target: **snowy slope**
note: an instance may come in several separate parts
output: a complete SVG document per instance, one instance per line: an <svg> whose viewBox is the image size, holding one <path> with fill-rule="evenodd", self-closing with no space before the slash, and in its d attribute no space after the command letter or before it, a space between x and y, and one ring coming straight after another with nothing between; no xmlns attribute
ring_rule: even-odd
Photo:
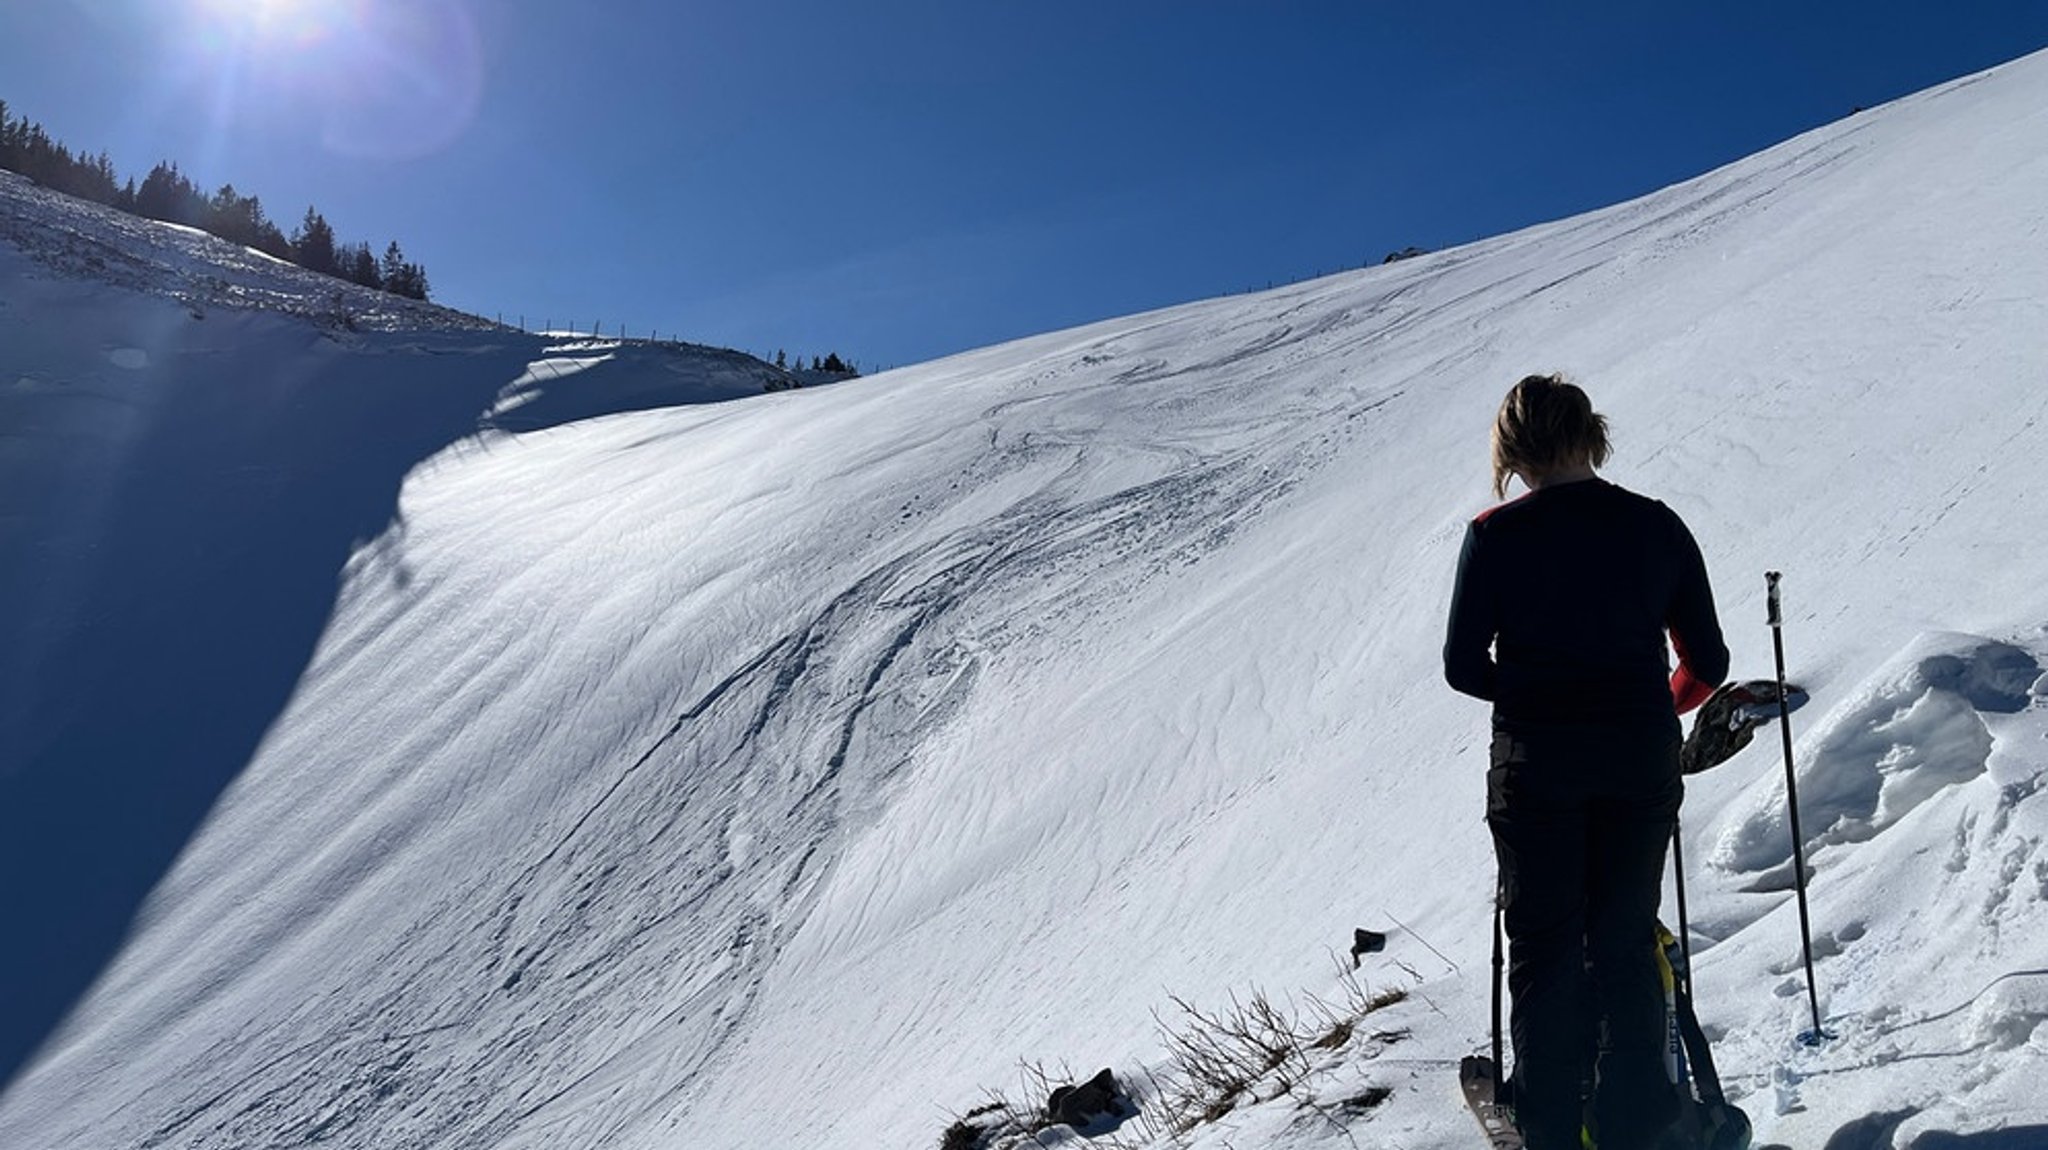
<svg viewBox="0 0 2048 1150"><path fill-rule="evenodd" d="M233 244L198 229L150 220L51 191L16 173L0 171L0 241L74 277L109 283L179 300L202 316L208 307L257 308L305 316L330 325L377 330L491 328L496 324L427 302L408 299L307 270L263 252Z"/></svg>
<svg viewBox="0 0 2048 1150"><path fill-rule="evenodd" d="M791 386L790 375L740 354L681 345L531 337L402 300L352 331L314 308L333 282L185 229L130 219L11 178L0 182L0 216L12 233L36 238L21 252L0 244L0 608L0 870L32 878L0 887L0 919L10 924L0 974L10 994L0 1017L0 1078L8 1078L110 958L137 908L291 694L334 603L336 575L356 548L403 525L394 519L399 486L410 467L484 427L532 430L602 413L739 398ZM77 278L65 251L141 250L107 277ZM251 269L275 291L240 293L231 308L187 294L193 284L232 284Z"/></svg>
<svg viewBox="0 0 2048 1150"><path fill-rule="evenodd" d="M1816 699L1797 725L1822 998L1838 1040L1806 1051L1779 761L1767 738L1692 787L1685 824L1703 1011L1731 1086L1767 1138L1802 1147L2048 1145L2048 1109L2033 1088L2048 1061L2048 875L2036 858L2048 828L2048 530L2038 467L2048 443L2048 55L1876 109L1635 203L1383 268L1051 334L833 388L467 434L529 363L597 358L490 333L347 345L272 320L218 332L147 301L0 268L7 353L42 331L31 382L78 378L129 344L120 324L168 326L181 364L208 348L251 376L305 378L289 442L364 450L402 427L408 441L285 492L319 539L227 588L131 574L121 586L159 599L108 613L101 597L4 621L37 642L9 685L61 681L9 716L39 742L15 776L114 769L121 788L192 771L212 779L156 864L167 867L115 958L0 1101L0 1146L708 1147L929 1145L990 1087L1017 1094L1018 1061L1168 1072L1154 1013L1249 992L1342 997L1332 958L1359 924L1393 929L1364 984L1410 994L1380 1016L1390 1037L1332 1052L1308 1087L1333 1105L1246 1104L1188 1136L1194 1146L1473 1146L1450 1067L1485 1041L1490 854L1480 818L1484 709L1441 686L1436 649L1459 533L1485 499L1485 426L1504 387L1531 369L1573 372L1616 425L1615 480L1669 501L1702 540L1742 675L1769 671L1761 571L1786 571L1790 660ZM10 438L6 461L49 484L15 514L39 549L81 566L166 545L132 498L98 521L71 458L127 459L140 400ZM128 832L96 827L105 787L16 791L71 804L72 854L45 840L17 866L124 856ZM153 440L129 483L164 483L240 442L214 417L189 418ZM312 401L395 373L446 395L430 418L360 394L332 413ZM202 647L212 671L266 656L228 696L188 684L148 701ZM183 411L228 372L175 370L152 402ZM134 625L197 602L166 652L142 647ZM129 732L134 716L188 735L168 752ZM184 707L226 707L242 743ZM261 638L280 617L306 633L294 645ZM1369 1085L1392 1091L1375 1106L1334 1105Z"/></svg>

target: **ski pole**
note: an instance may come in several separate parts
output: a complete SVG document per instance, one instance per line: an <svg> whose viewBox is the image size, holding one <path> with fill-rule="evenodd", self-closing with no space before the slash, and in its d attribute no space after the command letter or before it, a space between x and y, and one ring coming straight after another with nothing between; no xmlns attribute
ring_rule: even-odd
<svg viewBox="0 0 2048 1150"><path fill-rule="evenodd" d="M1777 693L1787 788L1787 797L1795 870L1795 883L1805 974L1814 1028L1797 1036L1802 1045L1815 1046L1834 1036L1823 1028L1818 1001L1811 940L1810 918L1806 893L1806 874L1789 716L1782 631L1782 615L1780 593L1780 572L1769 570L1766 574L1768 623L1772 632L1777 679Z"/></svg>
<svg viewBox="0 0 2048 1150"><path fill-rule="evenodd" d="M1505 1071L1502 1033L1504 956L1503 951L1503 891L1497 879L1495 903L1492 927L1492 970L1493 978L1491 1008L1492 1038L1492 1051L1495 1083L1497 1095L1505 1079Z"/></svg>

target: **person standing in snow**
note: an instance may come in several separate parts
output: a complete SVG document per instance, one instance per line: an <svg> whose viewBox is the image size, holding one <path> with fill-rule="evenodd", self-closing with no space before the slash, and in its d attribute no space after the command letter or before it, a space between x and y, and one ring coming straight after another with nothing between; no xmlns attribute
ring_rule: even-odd
<svg viewBox="0 0 2048 1150"><path fill-rule="evenodd" d="M1466 530L1443 651L1449 685L1493 704L1487 818L1495 843L1510 961L1513 1104L1529 1150L1581 1150L1582 1126L1602 1150L1643 1150L1675 1119L1678 1106L1663 1069L1663 990L1653 951L1664 858L1682 799L1679 714L1700 705L1726 675L1729 662L1701 553L1685 524L1667 506L1596 477L1610 452L1606 423L1581 389L1554 375L1531 375L1508 391L1491 431L1495 498L1517 477L1530 491L1477 517ZM1595 1083L1590 1107L1581 1102L1587 1070ZM1666 632L1679 658L1674 674L1666 653Z"/></svg>

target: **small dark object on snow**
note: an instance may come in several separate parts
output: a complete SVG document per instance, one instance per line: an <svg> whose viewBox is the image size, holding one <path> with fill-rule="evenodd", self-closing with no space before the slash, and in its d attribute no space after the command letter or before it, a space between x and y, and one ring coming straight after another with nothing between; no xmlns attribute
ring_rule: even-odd
<svg viewBox="0 0 2048 1150"><path fill-rule="evenodd" d="M1094 1116L1117 1112L1122 1092L1110 1068L1104 1068L1093 1078L1079 1085L1063 1085L1052 1091L1047 1104L1047 1114L1055 1120L1077 1128L1086 1126Z"/></svg>
<svg viewBox="0 0 2048 1150"><path fill-rule="evenodd" d="M1378 952L1384 949L1386 941L1386 934L1362 928L1356 928L1354 932L1354 941L1350 951L1355 970L1360 964L1361 957L1365 954Z"/></svg>

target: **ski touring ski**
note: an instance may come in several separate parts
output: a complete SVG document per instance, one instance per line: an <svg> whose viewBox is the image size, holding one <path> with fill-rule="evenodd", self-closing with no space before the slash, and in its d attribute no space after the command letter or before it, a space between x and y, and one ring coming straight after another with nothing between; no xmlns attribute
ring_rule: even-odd
<svg viewBox="0 0 2048 1150"><path fill-rule="evenodd" d="M1511 1108L1499 1102L1497 1096L1499 1073L1493 1059L1482 1055L1470 1055L1461 1060L1459 1073L1461 1090L1467 1104L1483 1130L1491 1150L1524 1150L1524 1141L1514 1122Z"/></svg>

